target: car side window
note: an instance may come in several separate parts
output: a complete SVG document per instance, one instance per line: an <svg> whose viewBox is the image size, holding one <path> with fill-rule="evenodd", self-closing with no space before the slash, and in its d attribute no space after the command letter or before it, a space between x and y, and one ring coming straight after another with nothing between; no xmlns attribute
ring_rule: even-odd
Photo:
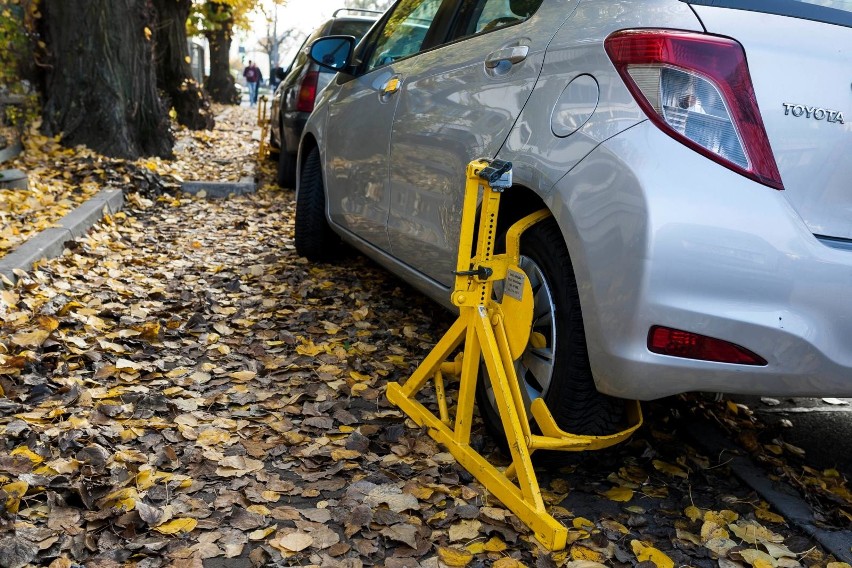
<svg viewBox="0 0 852 568"><path fill-rule="evenodd" d="M525 21L532 16L544 0L463 0L461 11L461 17L453 34L453 39L458 39L490 31Z"/></svg>
<svg viewBox="0 0 852 568"><path fill-rule="evenodd" d="M384 66L406 57L416 54L421 50L428 31L441 5L442 0L401 0L390 15L384 22L384 26L377 34L365 68L365 72Z"/></svg>

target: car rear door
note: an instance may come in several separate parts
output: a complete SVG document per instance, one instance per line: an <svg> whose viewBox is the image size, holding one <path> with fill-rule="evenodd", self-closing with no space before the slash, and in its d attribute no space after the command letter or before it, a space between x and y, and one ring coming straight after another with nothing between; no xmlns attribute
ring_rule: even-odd
<svg viewBox="0 0 852 568"><path fill-rule="evenodd" d="M357 53L364 59L356 76L347 80L339 76L336 92L329 104L328 133L326 139L326 179L329 214L332 222L385 251L390 250L386 227L390 198L388 187L388 158L393 117L399 98L400 77L404 75L413 55L420 51L433 20L443 0L400 0L369 35Z"/></svg>
<svg viewBox="0 0 852 568"><path fill-rule="evenodd" d="M465 167L473 158L496 156L528 99L541 70L546 47L561 23L568 18L576 2L566 0L514 0L463 0L453 28L452 42L420 56L404 77L393 123L390 165L391 200L388 232L394 256L445 285L451 285L459 236Z"/></svg>

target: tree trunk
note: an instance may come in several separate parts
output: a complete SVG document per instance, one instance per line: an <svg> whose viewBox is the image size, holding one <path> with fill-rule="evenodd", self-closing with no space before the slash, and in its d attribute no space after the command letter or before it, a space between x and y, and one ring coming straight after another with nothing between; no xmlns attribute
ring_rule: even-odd
<svg viewBox="0 0 852 568"><path fill-rule="evenodd" d="M208 2L210 12L217 14L217 27L205 33L210 49L210 74L205 84L205 88L215 102L227 104L239 104L240 96L235 86L234 80L230 73L230 63L229 59L233 22L229 6L215 2Z"/></svg>
<svg viewBox="0 0 852 568"><path fill-rule="evenodd" d="M193 130L213 129L214 121L208 96L192 75L191 71L186 31L186 22L190 12L192 0L152 0L158 15L158 25L155 32L155 42L157 61L157 86L168 96L170 104L175 110L179 123Z"/></svg>
<svg viewBox="0 0 852 568"><path fill-rule="evenodd" d="M153 43L150 38L154 12L148 0L45 0L42 4L45 40L51 58L45 85L44 128L48 135L62 133L62 143L67 146L83 144L106 155L133 159L153 155L169 158L172 154L173 139L166 109L158 95L155 72Z"/></svg>

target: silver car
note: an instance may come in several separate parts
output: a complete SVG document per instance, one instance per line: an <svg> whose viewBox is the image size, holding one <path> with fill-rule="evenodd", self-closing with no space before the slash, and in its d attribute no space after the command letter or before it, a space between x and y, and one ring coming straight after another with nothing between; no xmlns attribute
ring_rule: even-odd
<svg viewBox="0 0 852 568"><path fill-rule="evenodd" d="M342 239L437 301L448 305L459 233L465 165L476 157L500 158L514 164L514 187L503 196L500 229L534 210L547 207L553 216L524 234L522 263L536 290L535 342L516 363L529 398L543 397L564 430L602 435L620 427L624 398L646 400L689 391L798 396L852 396L852 2L842 0L399 0L356 47L350 38L324 38L310 48L315 60L339 71L318 102L300 141L295 231L297 252L315 261L333 258ZM499 424L487 388L479 389L480 411L493 428Z"/></svg>

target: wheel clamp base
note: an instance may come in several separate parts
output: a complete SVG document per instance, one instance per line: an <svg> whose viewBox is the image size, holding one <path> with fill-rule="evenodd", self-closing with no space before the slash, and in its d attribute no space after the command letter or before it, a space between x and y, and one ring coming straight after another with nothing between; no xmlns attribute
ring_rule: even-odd
<svg viewBox="0 0 852 568"><path fill-rule="evenodd" d="M537 450L583 451L606 448L627 439L643 423L639 402L631 402L627 411L631 426L620 432L606 436L575 435L561 430L542 399L535 399L529 409L541 434L533 434L514 365L530 340L533 316L533 294L529 280L520 267L520 238L524 231L550 215L547 210L541 210L518 221L506 233L506 253L494 255L498 211L501 193L511 185L511 163L477 160L468 164L455 284L451 299L461 312L458 319L404 384L390 383L387 389L387 398L419 425L426 428L430 436L449 450L456 460L532 530L539 541L550 550L562 550L566 545L568 529L546 511L530 456ZM470 446L475 390L483 361L493 389L496 402L513 463L502 472ZM416 400L416 396L431 380L438 408L438 416ZM444 383L447 376L458 377L459 383L453 413ZM493 298L493 283L504 280L502 299ZM480 193L482 198L477 232L476 213Z"/></svg>

